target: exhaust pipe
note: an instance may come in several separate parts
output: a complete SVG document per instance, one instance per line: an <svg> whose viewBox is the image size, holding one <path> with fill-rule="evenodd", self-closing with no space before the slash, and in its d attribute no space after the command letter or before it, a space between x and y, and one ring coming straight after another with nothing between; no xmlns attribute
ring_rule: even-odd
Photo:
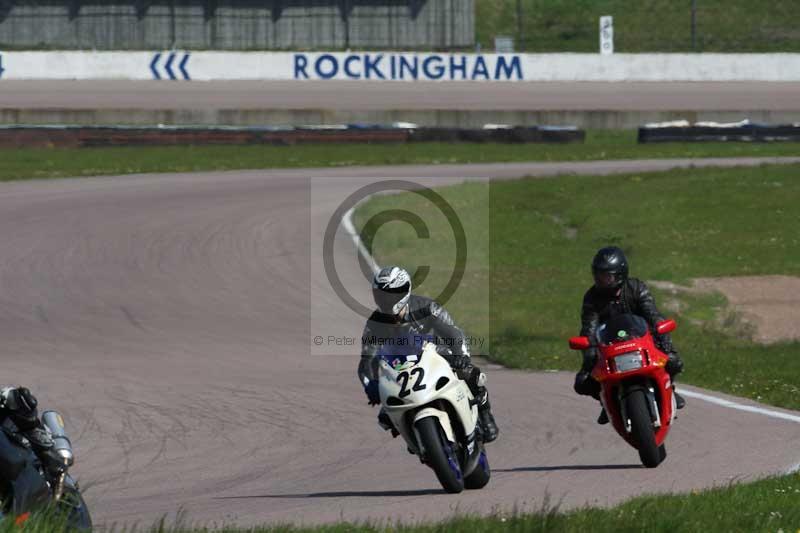
<svg viewBox="0 0 800 533"><path fill-rule="evenodd" d="M42 422L51 432L54 443L53 450L58 457L62 460L65 467L69 467L73 465L74 461L74 456L72 447L69 439L66 434L63 418L57 411L45 411L42 415Z"/></svg>

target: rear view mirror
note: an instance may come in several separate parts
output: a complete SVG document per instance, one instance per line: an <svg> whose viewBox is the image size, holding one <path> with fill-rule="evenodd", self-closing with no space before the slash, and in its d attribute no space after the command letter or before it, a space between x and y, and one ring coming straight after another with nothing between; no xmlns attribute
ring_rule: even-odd
<svg viewBox="0 0 800 533"><path fill-rule="evenodd" d="M661 335L669 333L675 330L677 326L676 322L672 319L668 319L662 321L657 324L656 328L657 334Z"/></svg>
<svg viewBox="0 0 800 533"><path fill-rule="evenodd" d="M569 345L571 349L576 350L585 350L590 348L590 342L588 337L584 336L576 336L578 337L573 337L569 339Z"/></svg>

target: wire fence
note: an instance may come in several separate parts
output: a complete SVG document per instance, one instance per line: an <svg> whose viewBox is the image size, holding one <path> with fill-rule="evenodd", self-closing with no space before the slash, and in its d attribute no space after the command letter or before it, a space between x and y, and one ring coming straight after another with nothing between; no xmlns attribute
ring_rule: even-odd
<svg viewBox="0 0 800 533"><path fill-rule="evenodd" d="M767 52L800 52L800 0L773 0L762 2L749 0L476 0L476 31L478 41L483 48L493 49L495 36L506 35L514 38L516 50L536 52L597 52L599 48L599 17L609 15L614 17L614 47L617 52L721 52L726 53Z"/></svg>
<svg viewBox="0 0 800 533"><path fill-rule="evenodd" d="M750 0L0 0L0 47L7 49L173 49L267 50L358 49L435 50L495 49L495 36L513 37L515 50L537 52L597 52L599 48L599 16L614 16L614 50L620 52L800 52L800 0L772 0L763 3Z"/></svg>
<svg viewBox="0 0 800 533"><path fill-rule="evenodd" d="M190 49L255 50L365 49L373 48L445 50L471 48L474 43L474 0L0 0L0 47L8 49Z"/></svg>

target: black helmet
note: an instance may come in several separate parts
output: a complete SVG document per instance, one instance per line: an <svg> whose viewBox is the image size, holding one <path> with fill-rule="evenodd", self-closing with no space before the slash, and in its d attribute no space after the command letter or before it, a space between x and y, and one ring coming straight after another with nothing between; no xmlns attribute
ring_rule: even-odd
<svg viewBox="0 0 800 533"><path fill-rule="evenodd" d="M374 275L372 288L374 299L379 309L383 314L396 316L400 314L407 304L409 300L411 291L411 278L409 274L405 269L395 266L391 266L382 269Z"/></svg>
<svg viewBox="0 0 800 533"><path fill-rule="evenodd" d="M596 254L592 262L592 271L594 278L596 288L605 291L614 291L620 287L627 280L629 271L627 260L622 250L615 246L611 246L600 249Z"/></svg>

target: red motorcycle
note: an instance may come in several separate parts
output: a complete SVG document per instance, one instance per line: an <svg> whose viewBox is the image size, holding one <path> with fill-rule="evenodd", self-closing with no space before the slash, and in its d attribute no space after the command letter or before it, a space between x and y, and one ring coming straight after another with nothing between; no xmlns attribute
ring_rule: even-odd
<svg viewBox="0 0 800 533"><path fill-rule="evenodd" d="M665 368L669 357L657 348L647 323L643 318L632 314L617 315L598 328L595 341L587 337L574 337L569 340L570 349L584 350L596 345L599 355L591 376L601 384L601 401L616 431L632 446L637 449L643 465L649 468L657 467L666 457L665 440L675 418L676 407L671 380ZM670 319L658 323L656 329L658 334L669 333L677 327L675 321Z"/></svg>

